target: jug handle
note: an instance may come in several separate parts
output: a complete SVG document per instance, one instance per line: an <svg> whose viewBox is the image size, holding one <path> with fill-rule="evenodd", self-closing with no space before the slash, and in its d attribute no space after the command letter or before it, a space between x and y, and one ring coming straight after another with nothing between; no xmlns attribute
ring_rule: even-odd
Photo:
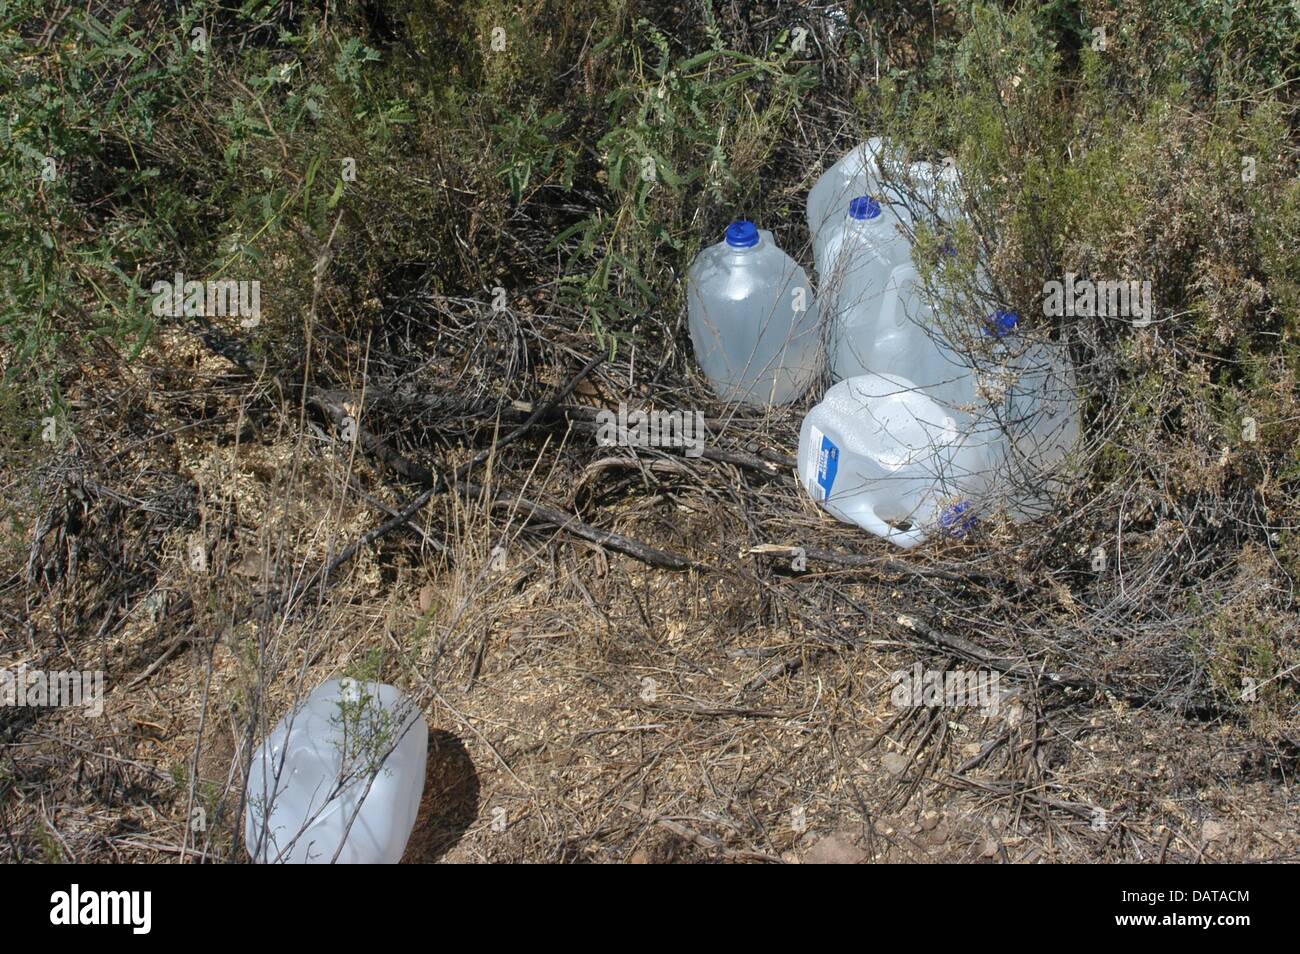
<svg viewBox="0 0 1300 954"><path fill-rule="evenodd" d="M894 528L878 515L873 503L866 503L854 510L852 516L869 532L905 549L911 549L924 543L929 535L924 529L917 527L905 531Z"/></svg>
<svg viewBox="0 0 1300 954"><path fill-rule="evenodd" d="M889 328L901 328L907 316L899 314L903 297L903 291L906 284L914 281L915 266L904 264L896 267L892 270L886 281L882 296L879 314L884 319L887 315Z"/></svg>

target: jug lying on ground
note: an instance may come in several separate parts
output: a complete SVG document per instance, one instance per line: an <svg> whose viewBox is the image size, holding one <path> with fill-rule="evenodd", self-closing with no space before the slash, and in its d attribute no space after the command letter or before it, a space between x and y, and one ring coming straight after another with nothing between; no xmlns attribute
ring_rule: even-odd
<svg viewBox="0 0 1300 954"><path fill-rule="evenodd" d="M689 269L687 282L688 322L697 360L714 391L722 398L760 406L788 403L801 395L813 379L822 361L817 309L805 271L778 247L769 231L757 229L751 221L739 220L727 228L724 241L703 250Z"/></svg>
<svg viewBox="0 0 1300 954"><path fill-rule="evenodd" d="M905 548L915 547L937 532L963 533L970 526L976 502L986 494L999 451L997 432L979 428L963 429L957 420L911 381L897 375L867 373L835 384L805 418L800 435L798 466L804 485L814 500L834 516Z"/></svg>
<svg viewBox="0 0 1300 954"><path fill-rule="evenodd" d="M955 420L960 430L983 434L980 442L1001 447L994 460L996 475L982 509L1003 507L1014 522L1023 522L1048 513L1064 489L1064 462L1080 436L1078 397L1072 366L1064 346L1023 340L1017 313L1001 309L979 322L960 321L949 315L939 316L928 299L915 267L908 263L892 270L878 309L837 309L828 336L829 361L834 379L844 379L867 373L896 374L913 382Z"/></svg>
<svg viewBox="0 0 1300 954"><path fill-rule="evenodd" d="M426 774L428 730L424 718L401 691L390 685L345 679L327 681L314 690L299 709L283 718L255 753L249 771L245 838L251 855L258 862L291 863L396 863L401 859L417 816Z"/></svg>

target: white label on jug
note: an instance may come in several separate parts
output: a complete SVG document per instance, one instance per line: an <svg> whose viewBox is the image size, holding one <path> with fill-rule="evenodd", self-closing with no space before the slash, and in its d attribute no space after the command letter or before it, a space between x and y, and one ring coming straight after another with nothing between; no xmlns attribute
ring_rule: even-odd
<svg viewBox="0 0 1300 954"><path fill-rule="evenodd" d="M805 467L804 481L805 485L811 493L816 482L819 455L818 450L824 435L815 425L810 428L810 448Z"/></svg>

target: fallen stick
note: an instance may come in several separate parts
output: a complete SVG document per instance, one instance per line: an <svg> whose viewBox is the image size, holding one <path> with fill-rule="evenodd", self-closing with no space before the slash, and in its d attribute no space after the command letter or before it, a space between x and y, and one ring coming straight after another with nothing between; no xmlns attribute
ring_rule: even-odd
<svg viewBox="0 0 1300 954"><path fill-rule="evenodd" d="M1073 677L1061 673L1033 667L1022 661L990 655L963 637L939 632L913 616L901 615L896 619L899 626L917 635L926 643L951 655L994 669L1003 674L1036 682L1046 682L1063 689L1094 694L1105 694L1139 708L1155 704L1175 711L1182 715L1200 719L1222 718L1224 714L1218 707L1211 705L1176 707L1154 695L1150 695L1086 677Z"/></svg>
<svg viewBox="0 0 1300 954"><path fill-rule="evenodd" d="M784 859L764 852L744 849L731 849L723 845L720 840L696 831L660 815L652 810L641 807L625 800L621 805L626 809L641 816L651 823L663 828L671 833L704 849L718 852L725 857L736 860L755 861L778 864L785 864Z"/></svg>
<svg viewBox="0 0 1300 954"><path fill-rule="evenodd" d="M583 522L571 514L517 495L504 496L492 498L490 506L516 509L531 517L554 525L566 532L599 545L634 557L644 562L664 569L683 570L691 568L694 564L689 558L670 552L657 549L639 541L614 532L600 529ZM463 482L460 486L469 494L483 495L483 487L470 482Z"/></svg>
<svg viewBox="0 0 1300 954"><path fill-rule="evenodd" d="M800 653L778 661L770 665L758 675L745 684L744 692L753 692L774 680L784 676L793 675L802 669L810 655L814 658L819 658L829 652L829 649L811 648Z"/></svg>

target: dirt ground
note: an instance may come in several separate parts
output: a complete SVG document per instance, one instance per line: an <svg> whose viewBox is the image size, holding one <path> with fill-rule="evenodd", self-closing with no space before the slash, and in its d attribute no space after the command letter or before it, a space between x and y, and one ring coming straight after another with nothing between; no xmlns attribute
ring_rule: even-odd
<svg viewBox="0 0 1300 954"><path fill-rule="evenodd" d="M1290 753L1269 751L1241 724L1017 675L1001 676L995 712L972 705L899 707L894 696L900 671L970 669L958 650L918 640L919 615L940 627L963 622L956 596L994 612L1009 591L971 544L956 541L927 556L902 558L815 511L788 470L594 447L590 436L566 424L517 443L499 508L457 492L438 494L415 523L362 548L339 577L299 598L291 612L263 610L415 494L314 421L257 409L269 384L246 378L192 339L172 337L99 416L150 411L152 434L118 451L148 465L114 488L97 483L109 449L82 445L66 512L52 517L40 548L27 532L15 571L35 552L41 578L71 591L35 606L29 630L72 634L71 654L87 669L97 660L110 674L103 718L55 709L21 725L4 752L9 784L2 851L11 859L240 861L238 802L250 746L314 684L344 672L399 684L419 698L431 729L425 797L406 861L838 861L1225 861L1294 859L1300 842ZM520 514L515 499L550 500L585 520L694 561L688 570L664 570ZM789 411L768 421L726 424L750 455L787 453L798 416ZM811 557L796 571L789 554L753 548L796 544L859 557L854 567ZM141 389L169 366L193 389L159 398ZM612 367L579 399L596 407L625 379ZM97 633L70 616L106 601L114 607ZM117 603L111 589L144 566L155 575ZM196 538L207 556L198 569L191 556ZM746 436L774 434L767 448Z"/></svg>

